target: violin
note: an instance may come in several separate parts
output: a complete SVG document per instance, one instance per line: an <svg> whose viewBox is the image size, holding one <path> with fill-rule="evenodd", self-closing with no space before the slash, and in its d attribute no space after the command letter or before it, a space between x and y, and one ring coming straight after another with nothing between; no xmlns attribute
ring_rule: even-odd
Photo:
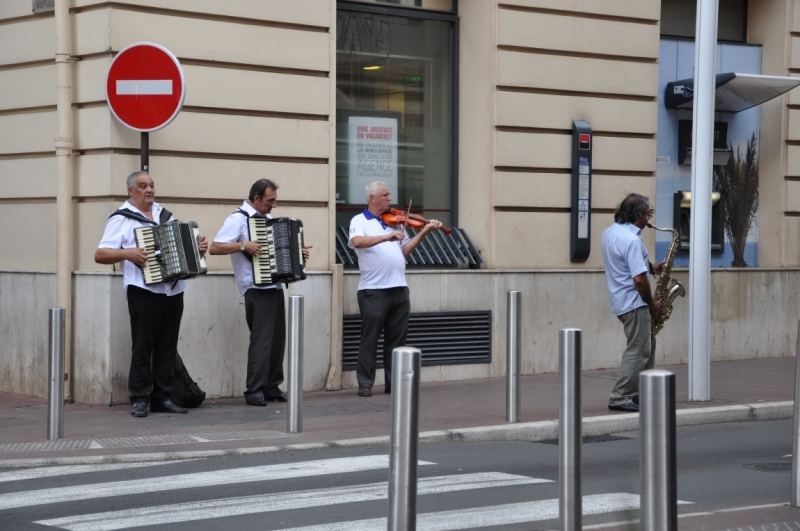
<svg viewBox="0 0 800 531"><path fill-rule="evenodd" d="M400 225L418 230L422 229L430 221L425 218L416 214L412 214L406 211L394 208L390 208L389 211L381 215L381 219L385 224L395 226L400 226ZM448 236L451 232L451 228L441 227L439 228Z"/></svg>

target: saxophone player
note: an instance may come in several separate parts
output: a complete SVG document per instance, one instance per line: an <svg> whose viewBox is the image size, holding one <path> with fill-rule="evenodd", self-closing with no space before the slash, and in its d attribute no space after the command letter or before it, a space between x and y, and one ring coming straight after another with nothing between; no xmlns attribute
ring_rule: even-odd
<svg viewBox="0 0 800 531"><path fill-rule="evenodd" d="M608 409L616 411L639 412L639 374L644 370L652 369L654 365L656 340L651 331L651 318L659 315L663 308L662 303L653 299L647 273L661 274L663 264L651 265L648 252L641 238L641 232L652 216L652 211L647 197L632 193L624 198L614 216L615 222L602 233L601 245L611 309L623 325L627 343L622 355L618 379L610 395Z"/></svg>

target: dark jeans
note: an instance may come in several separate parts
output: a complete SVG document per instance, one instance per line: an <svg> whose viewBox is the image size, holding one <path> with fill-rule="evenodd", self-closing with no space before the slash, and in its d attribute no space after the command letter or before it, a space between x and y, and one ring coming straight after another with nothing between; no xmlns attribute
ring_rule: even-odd
<svg viewBox="0 0 800 531"><path fill-rule="evenodd" d="M157 294L135 286L128 286L127 295L131 325L132 351L128 385L131 402L147 400L149 398L171 398L172 388L181 320L184 306L183 293L171 296Z"/></svg>
<svg viewBox="0 0 800 531"><path fill-rule="evenodd" d="M375 382L377 349L380 332L384 330L384 361L385 381L387 386L391 386L392 352L396 347L405 346L407 339L408 323L410 311L409 291L407 287L397 287L385 289L372 290L368 289L358 291L357 296L362 321L361 336L357 367L357 378L359 387L371 388Z"/></svg>
<svg viewBox="0 0 800 531"><path fill-rule="evenodd" d="M261 396L266 397L277 397L282 393L278 387L284 381L283 364L286 331L285 324L284 294L282 289L249 289L245 294L245 303L246 319L250 332L245 397Z"/></svg>

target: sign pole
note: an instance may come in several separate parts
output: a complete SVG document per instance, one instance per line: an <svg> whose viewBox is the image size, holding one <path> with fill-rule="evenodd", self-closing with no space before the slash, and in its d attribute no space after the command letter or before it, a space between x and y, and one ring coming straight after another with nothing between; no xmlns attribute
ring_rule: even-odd
<svg viewBox="0 0 800 531"><path fill-rule="evenodd" d="M149 132L141 132L141 167L142 171L149 172Z"/></svg>
<svg viewBox="0 0 800 531"><path fill-rule="evenodd" d="M693 118L690 238L689 305L688 401L710 401L710 355L711 251L711 201L713 166L713 152L715 89L715 59L717 35L718 0L700 0L697 4L697 10L694 99Z"/></svg>

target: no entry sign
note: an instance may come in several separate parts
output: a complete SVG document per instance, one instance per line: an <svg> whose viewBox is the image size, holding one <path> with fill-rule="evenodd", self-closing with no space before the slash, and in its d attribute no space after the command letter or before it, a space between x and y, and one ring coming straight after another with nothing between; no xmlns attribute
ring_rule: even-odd
<svg viewBox="0 0 800 531"><path fill-rule="evenodd" d="M168 125L179 113L183 104L185 95L185 83L183 71L176 57L164 47L156 44L143 42L130 45L119 52L112 61L107 75L106 88L107 101L112 112L118 120L131 129L143 132L155 131Z"/></svg>

